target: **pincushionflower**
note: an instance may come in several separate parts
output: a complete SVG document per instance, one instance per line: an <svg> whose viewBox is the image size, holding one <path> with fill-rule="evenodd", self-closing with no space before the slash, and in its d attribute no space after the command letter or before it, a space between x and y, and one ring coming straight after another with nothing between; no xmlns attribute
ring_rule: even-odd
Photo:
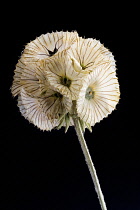
<svg viewBox="0 0 140 210"><path fill-rule="evenodd" d="M111 52L106 48L105 48L103 44L101 44L98 40L90 38L86 39L79 37L77 40L71 47L68 51L68 52L70 55L73 62L74 69L79 72L80 71L81 73L81 71L86 74L91 72L97 67L103 65L107 63L112 63L110 64L114 65L115 61L113 56Z"/></svg>
<svg viewBox="0 0 140 210"><path fill-rule="evenodd" d="M78 36L77 32L76 31L72 32L66 32L60 31L62 32L55 32L44 34L38 37L34 40L30 42L30 43L26 45L22 55L24 58L25 62L36 62L36 61L48 58L66 49L67 49L77 40Z"/></svg>
<svg viewBox="0 0 140 210"><path fill-rule="evenodd" d="M104 66L100 66L94 69L94 71L86 77L84 78L83 82L83 86L80 91L78 100L77 101L77 111L78 115L83 121L88 123L92 126L95 126L94 125L105 117L107 117L115 108L119 100L119 98L120 94L118 81L116 76L115 67L110 64L105 64Z"/></svg>
<svg viewBox="0 0 140 210"><path fill-rule="evenodd" d="M53 129L59 129L64 126L67 133L69 126L74 126L91 175L99 200L102 210L107 210L103 194L101 190L98 178L84 138L85 127L92 131L92 126L93 126L111 113L115 109L120 97L120 93L118 80L116 76L116 67L114 57L110 51L106 48L98 40L90 38L88 40L78 36L77 32L65 32L61 31L44 34L27 44L16 66L13 83L11 89L12 95L18 97L18 106L22 115L30 122L39 128L44 131L49 131Z"/></svg>

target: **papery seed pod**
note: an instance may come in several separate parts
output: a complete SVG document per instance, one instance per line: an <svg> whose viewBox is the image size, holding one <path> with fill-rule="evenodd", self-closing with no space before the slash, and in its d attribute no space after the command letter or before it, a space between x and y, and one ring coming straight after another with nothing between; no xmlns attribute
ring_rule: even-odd
<svg viewBox="0 0 140 210"><path fill-rule="evenodd" d="M60 116L66 114L71 108L72 102L68 99L63 96L57 92L54 91L50 89L46 92L45 97L42 98L38 97L34 97L26 92L23 88L22 89L18 98L18 106L22 115L32 123L42 130L50 130L54 128L60 124ZM65 121L64 123L61 125L64 125Z"/></svg>
<svg viewBox="0 0 140 210"><path fill-rule="evenodd" d="M88 123L92 126L96 125L95 124L95 123L100 122L103 118L108 116L115 108L119 100L120 96L119 86L117 77L116 76L116 71L115 67L110 64L106 64L106 65L95 68L93 72L83 79L83 86L80 91L78 100L77 101L77 111L78 115L84 122Z"/></svg>
<svg viewBox="0 0 140 210"><path fill-rule="evenodd" d="M42 63L31 63L29 64L25 62L24 58L20 58L16 66L16 68L14 72L15 73L14 76L13 85L12 83L11 91L14 97L19 94L22 88L24 88L27 92L32 94L35 96L39 96L43 93L42 92L40 88L40 83L42 86L42 82L46 87L46 80L42 66Z"/></svg>
<svg viewBox="0 0 140 210"><path fill-rule="evenodd" d="M77 32L76 31L72 32L66 32L60 31L62 32L55 32L44 34L38 37L37 38L26 45L22 55L24 58L26 63L27 62L35 62L39 60L48 58L68 48L77 40L78 36Z"/></svg>
<svg viewBox="0 0 140 210"><path fill-rule="evenodd" d="M78 72L82 72L86 74L87 74L93 71L95 67L101 66L107 63L111 63L111 65L115 65L115 61L113 56L111 52L106 48L105 48L103 44L101 44L98 40L90 38L86 39L79 37L77 40L71 47L68 51L68 52L70 55L73 62L73 66L76 71Z"/></svg>
<svg viewBox="0 0 140 210"><path fill-rule="evenodd" d="M45 70L46 76L50 85L57 91L61 93L63 95L71 99L72 100L77 100L79 92L82 86L82 82L83 76L86 76L82 73L76 72L73 67L71 58L70 57L67 53L67 51L62 51L64 52L59 53L54 57L53 57L48 60L46 60L46 66Z"/></svg>

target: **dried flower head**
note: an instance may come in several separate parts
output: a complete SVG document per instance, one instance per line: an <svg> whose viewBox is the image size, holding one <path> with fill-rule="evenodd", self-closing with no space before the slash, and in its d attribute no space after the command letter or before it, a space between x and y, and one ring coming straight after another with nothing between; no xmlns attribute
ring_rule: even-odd
<svg viewBox="0 0 140 210"><path fill-rule="evenodd" d="M48 33L39 37L27 44L23 53L16 66L13 84L11 88L13 96L18 95L18 105L23 116L42 130L50 130L53 128L59 128L62 126L66 126L68 130L69 125L73 125L73 120L71 119L77 115L80 119L84 131L87 126L91 131L91 126L98 122L112 112L119 100L119 86L115 72L116 70L114 57L111 52L98 41L94 39L84 39L78 36L77 32L51 32L53 33Z"/></svg>

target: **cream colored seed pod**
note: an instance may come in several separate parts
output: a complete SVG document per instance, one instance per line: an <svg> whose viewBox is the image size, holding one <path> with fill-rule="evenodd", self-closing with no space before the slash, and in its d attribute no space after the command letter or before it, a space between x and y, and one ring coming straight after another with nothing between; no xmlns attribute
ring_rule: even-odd
<svg viewBox="0 0 140 210"><path fill-rule="evenodd" d="M32 41L26 45L22 55L24 58L26 63L27 62L35 62L39 60L48 58L68 48L77 40L78 36L77 32L66 32L60 31L62 32L55 32L44 34L38 37L33 41Z"/></svg>
<svg viewBox="0 0 140 210"><path fill-rule="evenodd" d="M105 64L104 66L95 68L93 72L86 77L83 82L83 86L80 92L79 97L77 101L77 111L78 115L84 122L88 123L92 126L96 125L95 124L95 123L100 122L103 118L108 116L115 108L119 100L120 94L118 81L116 76L115 67L110 64Z"/></svg>
<svg viewBox="0 0 140 210"><path fill-rule="evenodd" d="M63 95L67 97L72 100L77 100L78 98L79 92L82 86L82 80L85 75L83 73L77 72L74 70L71 58L70 57L67 53L67 51L63 51L63 52L57 54L56 56L46 60L46 66L45 70L46 76L50 85L57 91Z"/></svg>
<svg viewBox="0 0 140 210"><path fill-rule="evenodd" d="M45 86L46 80L43 69L42 64L43 63L29 63L31 64L26 63L23 57L17 62L16 68L14 72L15 73L14 76L13 85L12 83L11 91L13 95L14 96L18 95L23 87L27 92L32 94L35 96L40 96L42 93L40 88L42 85L43 83Z"/></svg>
<svg viewBox="0 0 140 210"><path fill-rule="evenodd" d="M30 122L42 130L50 130L56 127L60 124L60 116L62 116L68 112L71 108L72 102L68 99L64 97L60 94L57 92L50 89L47 92L43 98L39 97L35 97L29 94L22 88L22 89L18 98L18 106L22 115ZM64 125L64 121L63 124L61 125Z"/></svg>
<svg viewBox="0 0 140 210"><path fill-rule="evenodd" d="M70 55L73 62L73 66L74 68L77 72L81 72L81 71L86 74L90 73L91 72L97 67L103 65L107 63L111 63L111 65L115 65L115 61L113 56L111 52L106 48L105 48L103 44L101 44L98 40L90 38L86 39L79 37L77 40L71 47L68 51L68 52Z"/></svg>
<svg viewBox="0 0 140 210"><path fill-rule="evenodd" d="M34 98L29 95L29 93L28 95L24 89L22 89L18 99L18 106L22 115L30 122L34 124L36 126L42 130L51 130L58 124L56 119L52 119L46 116L42 109L40 108L40 104L37 98Z"/></svg>

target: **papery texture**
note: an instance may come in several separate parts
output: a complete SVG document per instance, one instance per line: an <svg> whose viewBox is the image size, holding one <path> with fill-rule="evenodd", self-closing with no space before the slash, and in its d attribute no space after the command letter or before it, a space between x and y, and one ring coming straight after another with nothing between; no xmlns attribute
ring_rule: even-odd
<svg viewBox="0 0 140 210"><path fill-rule="evenodd" d="M73 67L72 62L69 56L66 51L61 52L63 53L59 53L54 57L48 60L46 60L46 76L50 84L55 90L59 92L63 95L71 99L72 100L77 100L79 92L82 86L82 81L84 74L79 72L76 72Z"/></svg>
<svg viewBox="0 0 140 210"><path fill-rule="evenodd" d="M60 31L62 32L55 32L44 34L38 37L25 46L23 53L22 57L23 56L25 60L25 62L35 62L39 60L48 58L62 51L67 49L77 40L78 36L77 32L66 32Z"/></svg>
<svg viewBox="0 0 140 210"><path fill-rule="evenodd" d="M32 123L42 130L50 130L59 125L59 120L60 116L65 114L66 113L71 109L71 101L68 99L62 96L62 97L56 92L50 89L51 90L48 90L45 96L46 97L41 98L39 97L35 97L29 94L22 88L22 89L18 98L18 106L22 115Z"/></svg>
<svg viewBox="0 0 140 210"><path fill-rule="evenodd" d="M114 58L112 54L108 49L104 47L104 45L100 43L100 41L91 38L85 39L84 39L80 37L77 40L68 51L68 52L70 55L73 62L74 69L77 71L83 71L83 73L88 73L93 71L96 67L101 66L107 63L111 63L112 66L113 64L114 66L115 62Z"/></svg>
<svg viewBox="0 0 140 210"><path fill-rule="evenodd" d="M42 88L41 87L43 83L45 87L46 85L46 78L44 74L44 69L43 71L42 64L40 63L29 63L31 64L26 63L24 59L22 58L20 58L16 66L16 68L14 72L14 78L13 83L11 89L13 96L15 96L19 94L22 88L22 87L28 92L34 95L35 96L40 96L40 95L42 92L40 88Z"/></svg>
<svg viewBox="0 0 140 210"><path fill-rule="evenodd" d="M105 117L107 117L115 108L119 100L120 96L119 86L117 77L116 76L116 68L110 64L105 64L104 66L95 68L93 72L86 77L83 82L83 86L80 92L79 97L77 101L77 111L78 115L83 121L88 123L92 126L95 126L94 125Z"/></svg>

